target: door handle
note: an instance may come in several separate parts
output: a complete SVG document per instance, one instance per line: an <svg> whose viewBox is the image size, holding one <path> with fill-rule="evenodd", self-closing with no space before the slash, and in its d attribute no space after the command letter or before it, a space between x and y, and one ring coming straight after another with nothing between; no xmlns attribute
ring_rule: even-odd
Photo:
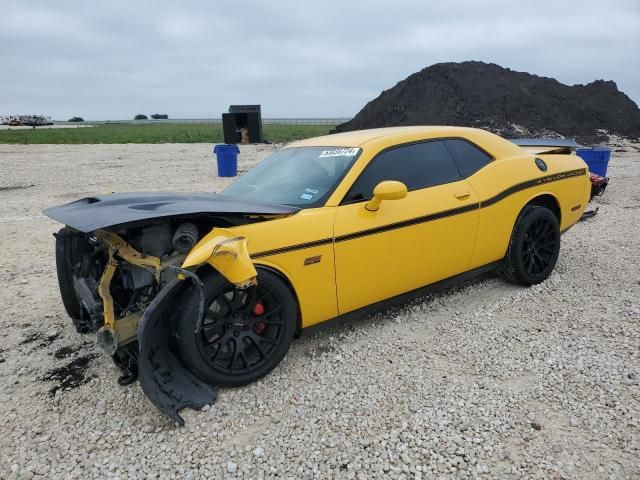
<svg viewBox="0 0 640 480"><path fill-rule="evenodd" d="M466 199L470 197L470 192L468 191L459 191L455 193L454 192L454 196L459 199L462 200Z"/></svg>

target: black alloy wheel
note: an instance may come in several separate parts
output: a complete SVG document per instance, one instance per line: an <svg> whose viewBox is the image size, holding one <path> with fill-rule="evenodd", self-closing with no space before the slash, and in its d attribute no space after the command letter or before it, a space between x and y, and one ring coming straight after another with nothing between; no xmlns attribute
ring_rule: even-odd
<svg viewBox="0 0 640 480"><path fill-rule="evenodd" d="M555 235L556 225L547 217L540 217L531 224L525 233L522 251L523 261L526 270L529 275L533 277L539 275L548 268L551 262L555 260L556 248L559 243L559 238Z"/></svg>
<svg viewBox="0 0 640 480"><path fill-rule="evenodd" d="M553 212L543 206L527 206L521 212L516 222L508 248L507 254L499 271L509 282L527 286L540 283L548 278L556 264L560 249L560 233L558 220Z"/></svg>
<svg viewBox="0 0 640 480"><path fill-rule="evenodd" d="M194 334L194 319L180 319L176 327L178 343L185 363L201 378L214 384L235 386L247 384L267 374L282 360L292 342L296 325L296 312L295 299L286 285L273 273L260 270L257 285L243 290L237 288L216 272L208 272L202 279L205 286L205 312L200 331Z"/></svg>

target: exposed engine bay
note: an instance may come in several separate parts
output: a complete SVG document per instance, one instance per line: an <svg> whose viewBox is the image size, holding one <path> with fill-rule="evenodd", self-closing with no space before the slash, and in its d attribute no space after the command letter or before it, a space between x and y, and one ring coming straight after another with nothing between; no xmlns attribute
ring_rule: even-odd
<svg viewBox="0 0 640 480"><path fill-rule="evenodd" d="M138 379L145 394L160 410L180 424L184 423L178 412L185 407L199 408L216 400L216 388L197 378L174 353L173 323L177 317L194 325L196 335L203 316L204 293L196 269L213 269L240 291L257 283L257 273L251 261L245 238L228 229L235 226L266 221L295 213L299 207L239 199L212 193L165 193L143 192L92 196L44 210L46 215L67 226L56 234L56 261L59 285L64 306L79 333L95 333L100 347L111 356L122 373L118 381L123 386Z"/></svg>
<svg viewBox="0 0 640 480"><path fill-rule="evenodd" d="M210 222L196 221L166 221L120 231L97 230L89 234L76 233L88 246L90 252L71 265L74 271L74 288L82 303L81 316L76 325L81 333L97 332L104 327L111 328L115 321L121 321L144 310L162 287L177 276L177 271L166 267L179 267L201 237L201 231L208 233L213 227ZM124 337L110 339L106 332L99 337L100 345L112 355L118 347L126 344L132 339ZM105 318L104 306L105 296L110 298L112 309L107 308L106 315L114 318ZM110 288L106 290L107 282Z"/></svg>
<svg viewBox="0 0 640 480"><path fill-rule="evenodd" d="M181 364L171 351L171 316L181 309L179 298L190 295L201 296L201 286L197 275L183 266L194 246L210 232L216 233L207 252L210 264L242 289L256 283L256 274L250 262L245 239L228 232L227 227L272 219L274 215L231 214L220 216L210 214L158 219L84 233L66 226L55 235L59 283L65 305L79 333L95 333L100 347L111 356L122 373L117 382L126 386L139 378L146 395L165 413L182 424L178 411L186 406L198 408L216 399L215 387L203 384ZM227 258L234 258L233 270L215 262L228 262ZM190 304L201 305L205 298L199 298ZM197 319L203 312L188 312ZM194 267L207 260L199 258Z"/></svg>

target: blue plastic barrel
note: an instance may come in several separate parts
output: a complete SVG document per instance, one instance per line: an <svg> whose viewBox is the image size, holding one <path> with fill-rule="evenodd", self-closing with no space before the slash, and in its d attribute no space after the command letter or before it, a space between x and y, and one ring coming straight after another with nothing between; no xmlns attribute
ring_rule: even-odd
<svg viewBox="0 0 640 480"><path fill-rule="evenodd" d="M238 146L234 144L220 144L214 146L213 153L217 156L218 177L232 177L237 176L237 156L240 151Z"/></svg>
<svg viewBox="0 0 640 480"><path fill-rule="evenodd" d="M588 167L590 172L594 173L603 177L606 177L608 165L610 158L611 150L609 147L601 146L591 148L582 148L576 150L577 155L581 157L584 160Z"/></svg>

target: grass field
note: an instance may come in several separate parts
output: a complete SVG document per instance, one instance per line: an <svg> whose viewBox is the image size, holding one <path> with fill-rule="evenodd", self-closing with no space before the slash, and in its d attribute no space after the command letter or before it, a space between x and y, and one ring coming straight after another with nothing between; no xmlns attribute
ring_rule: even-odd
<svg viewBox="0 0 640 480"><path fill-rule="evenodd" d="M120 124L102 124L91 127L83 128L30 129L16 129L0 130L0 144L115 144L138 143L223 143L222 125L212 124L148 124L142 125ZM333 129L334 125L302 125L280 124L266 124L263 128L265 140L272 143L287 142L326 134Z"/></svg>

